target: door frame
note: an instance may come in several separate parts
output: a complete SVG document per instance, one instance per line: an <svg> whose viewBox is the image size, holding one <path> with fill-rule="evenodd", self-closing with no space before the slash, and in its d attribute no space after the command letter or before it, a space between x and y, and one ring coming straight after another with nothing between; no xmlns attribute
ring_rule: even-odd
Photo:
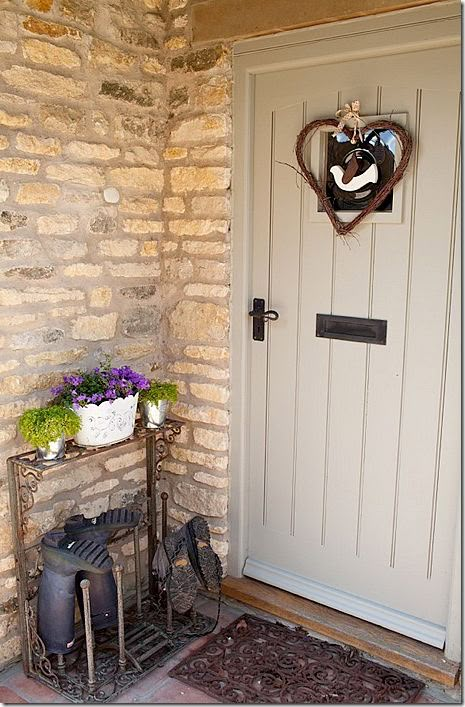
<svg viewBox="0 0 465 707"><path fill-rule="evenodd" d="M435 4L375 16L360 18L238 42L233 49L233 203L231 327L231 422L229 522L230 528L229 575L241 577L248 550L248 495L250 438L253 434L249 406L251 385L250 376L250 321L247 315L251 302L252 232L251 228L252 140L254 105L253 99L255 78L258 74L325 63L330 55L332 60L395 54L441 47L460 45L460 4L455 0L446 0ZM457 536L453 552L451 586L445 652L449 659L459 661L461 654L461 606L460 573L461 552L460 533L460 506L461 492L459 487L457 495ZM351 39L362 34L364 38L364 49Z"/></svg>

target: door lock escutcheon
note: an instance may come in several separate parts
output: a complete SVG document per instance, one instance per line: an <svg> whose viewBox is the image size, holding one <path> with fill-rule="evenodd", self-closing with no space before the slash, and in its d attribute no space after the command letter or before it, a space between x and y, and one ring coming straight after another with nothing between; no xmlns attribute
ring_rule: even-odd
<svg viewBox="0 0 465 707"><path fill-rule="evenodd" d="M265 311L265 300L260 298L253 298L253 309L248 313L253 319L253 340L258 341L264 341L265 326L264 325L265 321L275 321L279 319L279 314L274 310L269 310Z"/></svg>

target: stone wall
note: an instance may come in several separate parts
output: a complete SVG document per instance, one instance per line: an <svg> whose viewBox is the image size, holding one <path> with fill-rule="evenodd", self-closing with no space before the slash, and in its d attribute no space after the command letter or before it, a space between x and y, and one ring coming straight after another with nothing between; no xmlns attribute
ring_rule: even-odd
<svg viewBox="0 0 465 707"><path fill-rule="evenodd" d="M227 532L229 421L228 413L230 240L231 122L231 100L232 74L230 46L216 45L193 49L190 45L189 8L185 0L170 0L167 19L166 54L167 97L169 110L165 163L165 190L164 194L165 234L163 243L164 311L167 319L166 358L166 374L179 384L181 396L173 412L186 422L181 438L171 451L173 459L165 464L165 478L170 496L169 514L172 520L182 522L196 513L204 514L210 523L214 547L224 563L228 552Z"/></svg>
<svg viewBox="0 0 465 707"><path fill-rule="evenodd" d="M102 352L112 353L115 363L128 362L143 373L168 377L179 382L180 398L173 412L186 422L161 481L170 493L170 522L175 525L198 512L206 516L212 528L214 545L225 563L227 554L228 442L229 198L231 150L231 50L222 44L191 49L188 0L0 0L0 584L0 665L19 653L8 487L4 459L26 448L17 431L17 418L24 409L46 402L51 387L68 371L94 366ZM98 463L68 467L39 490L29 532L43 533L79 509L90 515L137 498L144 483L143 449L132 449L121 458L110 450ZM115 186L122 196L116 206L103 200L104 186ZM120 551L131 554L129 545Z"/></svg>
<svg viewBox="0 0 465 707"><path fill-rule="evenodd" d="M48 400L50 387L67 371L96 365L100 351L112 353L115 363L128 362L145 374L162 367L164 345L161 317L161 240L163 231L162 198L164 183L163 155L167 116L164 47L165 21L157 3L138 0L14 0L0 3L0 442L0 664L18 654L14 572L5 457L26 448L17 431L17 417L24 409ZM99 464L66 467L53 482L40 485L31 528L42 532L58 524L80 506L90 515L126 502L137 494L143 483L142 450L131 448L130 455L119 458L110 451ZM111 207L103 199L103 186L116 186L122 195L119 204Z"/></svg>

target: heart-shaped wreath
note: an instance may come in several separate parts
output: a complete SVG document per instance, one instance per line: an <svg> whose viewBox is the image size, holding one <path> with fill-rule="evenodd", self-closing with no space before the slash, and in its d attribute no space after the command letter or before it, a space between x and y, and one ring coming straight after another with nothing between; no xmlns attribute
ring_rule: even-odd
<svg viewBox="0 0 465 707"><path fill-rule="evenodd" d="M361 127L360 117L356 123L356 129L349 128L336 119L327 118L315 120L309 123L302 129L297 138L295 149L296 156L302 175L316 194L327 214L337 233L344 237L351 233L357 225L383 202L395 186L402 178L409 162L413 144L412 139L406 130L397 123L386 120L376 120ZM386 182L375 194L370 202L349 222L342 222L337 216L328 196L324 192L322 187L305 163L303 154L307 138L312 136L321 127L335 127L335 133L342 132L351 139L352 144L357 143L357 130L358 132L358 139L362 140L364 135L373 131L378 134L382 131L391 131L400 144L402 149L401 158L392 175Z"/></svg>

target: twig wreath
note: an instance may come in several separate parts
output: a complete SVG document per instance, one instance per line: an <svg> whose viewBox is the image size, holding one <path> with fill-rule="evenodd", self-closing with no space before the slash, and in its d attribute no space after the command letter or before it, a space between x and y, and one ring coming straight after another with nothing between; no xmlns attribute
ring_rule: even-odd
<svg viewBox="0 0 465 707"><path fill-rule="evenodd" d="M389 120L378 120L365 124L359 113L360 105L359 101L355 101L336 113L336 119L332 118L318 119L307 124L298 135L295 148L295 153L302 175L316 194L328 216L337 234L344 238L351 233L360 222L381 205L397 183L402 179L406 169L411 155L413 143L411 136L401 125ZM381 131L390 131L401 146L401 158L390 177L379 190L374 193L373 197L365 207L349 222L344 222L339 219L330 200L320 184L307 166L304 159L304 150L307 139L311 139L314 134L322 127L335 127L332 136L335 140L338 133L343 133L349 138L352 145L362 143L364 136L371 132L375 132L378 136ZM341 169L342 180L348 190L350 181L355 179L358 168L356 154L346 166L346 170L343 174Z"/></svg>

